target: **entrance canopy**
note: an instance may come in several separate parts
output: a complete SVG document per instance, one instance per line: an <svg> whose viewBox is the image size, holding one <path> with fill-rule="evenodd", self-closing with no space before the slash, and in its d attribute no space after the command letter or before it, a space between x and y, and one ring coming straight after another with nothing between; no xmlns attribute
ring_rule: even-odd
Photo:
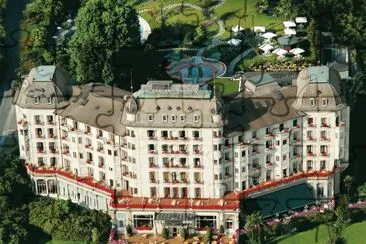
<svg viewBox="0 0 366 244"><path fill-rule="evenodd" d="M269 217L295 209L301 208L305 206L317 202L313 195L312 191L306 183L303 183L298 185L294 186L281 190L276 191L259 197L254 198L250 198L244 199L243 206L246 213L250 214L256 211L260 211L263 218Z"/></svg>
<svg viewBox="0 0 366 244"><path fill-rule="evenodd" d="M163 212L161 213L157 213L155 217L155 220L161 220L165 222L165 224L170 225L178 225L189 224L193 223L194 219L194 215L191 213L169 213Z"/></svg>

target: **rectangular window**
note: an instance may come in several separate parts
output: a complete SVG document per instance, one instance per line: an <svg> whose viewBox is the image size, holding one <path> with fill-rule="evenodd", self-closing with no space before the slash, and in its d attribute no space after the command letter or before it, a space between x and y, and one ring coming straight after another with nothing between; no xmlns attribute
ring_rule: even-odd
<svg viewBox="0 0 366 244"><path fill-rule="evenodd" d="M212 228L216 228L217 224L216 223L216 216L196 216L196 227L199 228L208 227Z"/></svg>
<svg viewBox="0 0 366 244"><path fill-rule="evenodd" d="M167 115L163 115L162 118L163 118L163 122L167 122Z"/></svg>
<svg viewBox="0 0 366 244"><path fill-rule="evenodd" d="M133 218L134 227L153 227L153 215L134 215Z"/></svg>
<svg viewBox="0 0 366 244"><path fill-rule="evenodd" d="M308 120L308 125L313 125L313 121L314 123L313 118L308 118L307 122Z"/></svg>
<svg viewBox="0 0 366 244"><path fill-rule="evenodd" d="M294 121L293 119L293 125L294 127L298 125L297 122L296 118Z"/></svg>
<svg viewBox="0 0 366 244"><path fill-rule="evenodd" d="M176 122L176 115L172 115L171 117L171 121L174 122Z"/></svg>
<svg viewBox="0 0 366 244"><path fill-rule="evenodd" d="M186 117L185 115L180 115L180 121L183 122L185 121Z"/></svg>

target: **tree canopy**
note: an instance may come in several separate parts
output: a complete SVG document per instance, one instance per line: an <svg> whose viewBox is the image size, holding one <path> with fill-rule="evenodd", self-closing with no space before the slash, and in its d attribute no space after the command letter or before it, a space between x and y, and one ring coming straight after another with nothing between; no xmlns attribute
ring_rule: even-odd
<svg viewBox="0 0 366 244"><path fill-rule="evenodd" d="M110 228L110 215L94 210L90 210L77 205L69 201L33 196L31 189L31 183L24 166L15 154L0 154L0 244L5 243L26 243L35 239L39 239L41 236L35 236L34 230L38 230L39 235L58 240L71 241L86 241L96 243L102 243L107 240Z"/></svg>
<svg viewBox="0 0 366 244"><path fill-rule="evenodd" d="M123 49L135 47L140 44L140 34L138 18L136 11L123 0L88 0L79 10L76 20L76 24L77 30L73 36L70 44L71 48L71 65L77 80L83 83L90 81L94 81L110 83L121 78L116 69L117 63L116 58Z"/></svg>
<svg viewBox="0 0 366 244"><path fill-rule="evenodd" d="M4 17L5 11L7 0L0 0L0 68L4 60L4 49L6 30L5 31Z"/></svg>
<svg viewBox="0 0 366 244"><path fill-rule="evenodd" d="M21 27L22 27L21 46L21 55L20 70L25 73L26 73L32 68L39 65L52 64L55 62L55 44L52 37L57 31L56 27L61 24L66 17L66 11L62 0L35 0L28 4L24 12Z"/></svg>

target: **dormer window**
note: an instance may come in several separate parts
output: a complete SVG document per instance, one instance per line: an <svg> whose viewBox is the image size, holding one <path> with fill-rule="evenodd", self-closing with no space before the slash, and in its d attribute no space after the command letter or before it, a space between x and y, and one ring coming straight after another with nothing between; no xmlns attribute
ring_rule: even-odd
<svg viewBox="0 0 366 244"><path fill-rule="evenodd" d="M148 120L149 122L153 122L154 118L154 116L150 114L148 116Z"/></svg>
<svg viewBox="0 0 366 244"><path fill-rule="evenodd" d="M171 121L174 122L176 122L176 115L172 115L171 117Z"/></svg>
<svg viewBox="0 0 366 244"><path fill-rule="evenodd" d="M310 98L309 101L310 102L310 106L315 106L315 99L314 98Z"/></svg>
<svg viewBox="0 0 366 244"><path fill-rule="evenodd" d="M52 103L52 98L51 97L47 97L47 101L49 105L50 104Z"/></svg>
<svg viewBox="0 0 366 244"><path fill-rule="evenodd" d="M34 99L35 104L39 104L40 100L40 97L39 96L35 96Z"/></svg>
<svg viewBox="0 0 366 244"><path fill-rule="evenodd" d="M327 106L327 100L328 99L324 98L322 100L322 106Z"/></svg>
<svg viewBox="0 0 366 244"><path fill-rule="evenodd" d="M194 115L194 122L199 122L199 115Z"/></svg>

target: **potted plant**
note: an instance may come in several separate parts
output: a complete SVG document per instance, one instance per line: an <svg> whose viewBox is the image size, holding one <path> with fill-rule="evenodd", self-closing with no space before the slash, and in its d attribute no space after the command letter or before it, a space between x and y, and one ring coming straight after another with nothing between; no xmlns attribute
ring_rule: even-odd
<svg viewBox="0 0 366 244"><path fill-rule="evenodd" d="M219 233L222 234L226 233L225 232L225 229L223 225L220 225L219 229Z"/></svg>
<svg viewBox="0 0 366 244"><path fill-rule="evenodd" d="M184 241L187 237L187 232L186 228L181 228L180 231L180 236Z"/></svg>
<svg viewBox="0 0 366 244"><path fill-rule="evenodd" d="M167 228L165 226L162 231L162 236L164 239L168 239L169 237L169 232Z"/></svg>
<svg viewBox="0 0 366 244"><path fill-rule="evenodd" d="M126 227L126 234L127 236L131 236L132 234L132 229L131 225L128 224Z"/></svg>
<svg viewBox="0 0 366 244"><path fill-rule="evenodd" d="M212 234L213 236L212 230L209 226L206 232L206 243L210 244L212 240Z"/></svg>

